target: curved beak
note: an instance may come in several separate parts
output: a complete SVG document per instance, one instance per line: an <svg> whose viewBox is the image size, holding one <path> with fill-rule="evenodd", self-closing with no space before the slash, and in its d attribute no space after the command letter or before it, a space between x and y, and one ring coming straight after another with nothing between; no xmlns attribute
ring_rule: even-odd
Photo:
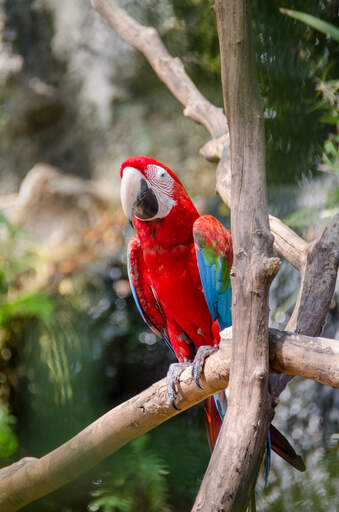
<svg viewBox="0 0 339 512"><path fill-rule="evenodd" d="M133 220L133 215L139 219L144 220L150 220L155 217L158 212L159 207L157 198L146 179L144 177L137 169L130 167L124 167L121 185L121 199L122 207L126 216L132 224Z"/></svg>

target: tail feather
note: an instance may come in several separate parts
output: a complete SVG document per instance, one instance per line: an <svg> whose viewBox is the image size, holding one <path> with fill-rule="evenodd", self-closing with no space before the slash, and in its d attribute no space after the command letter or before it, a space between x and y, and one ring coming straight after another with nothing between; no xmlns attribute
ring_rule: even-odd
<svg viewBox="0 0 339 512"><path fill-rule="evenodd" d="M294 449L284 436L279 432L277 428L272 425L271 424L269 433L267 451L265 459L266 475L266 479L268 474L270 459L270 447L281 457L295 468L302 472L306 469L302 457L296 453ZM212 452L216 443L218 435L222 425L222 421L215 402L214 397L210 397L205 400L205 412L209 445L211 452Z"/></svg>
<svg viewBox="0 0 339 512"><path fill-rule="evenodd" d="M305 464L301 456L296 453L294 449L284 436L271 424L270 429L271 444L272 450L276 452L279 456L292 465L293 467L302 472L306 470Z"/></svg>
<svg viewBox="0 0 339 512"><path fill-rule="evenodd" d="M205 400L204 407L206 419L207 432L210 451L212 452L216 443L219 432L221 428L222 422L213 396L211 396Z"/></svg>

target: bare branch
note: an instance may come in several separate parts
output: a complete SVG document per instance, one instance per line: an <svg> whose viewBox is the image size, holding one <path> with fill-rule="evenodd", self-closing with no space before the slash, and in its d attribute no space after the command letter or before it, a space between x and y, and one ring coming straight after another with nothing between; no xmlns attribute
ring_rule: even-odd
<svg viewBox="0 0 339 512"><path fill-rule="evenodd" d="M248 0L216 0L215 5L220 46L223 93L230 131L232 177L231 182L231 220L234 260L232 267L232 311L233 339L227 412L213 453L192 510L196 512L209 511L243 511L247 507L258 473L273 412L268 392L269 365L268 324L268 293L270 284L280 265L280 260L273 257L273 237L270 232L266 200L265 177L265 145L263 107L259 93L251 35L249 5Z"/></svg>
<svg viewBox="0 0 339 512"><path fill-rule="evenodd" d="M180 59L171 56L163 44L156 30L152 27L145 27L132 18L113 0L91 0L91 4L103 17L106 21L117 33L120 37L140 51L147 59L157 75L165 84L172 93L184 106L184 115L203 125L215 139L228 134L227 123L221 108L217 108L202 95L188 76Z"/></svg>
<svg viewBox="0 0 339 512"><path fill-rule="evenodd" d="M51 492L72 480L130 441L179 413L171 405L168 398L166 380L163 379L138 395L108 412L63 445L41 458L20 466L15 472L11 465L6 472L2 469L0 484L0 511L13 512L29 503ZM190 369L186 370L181 376L177 404L183 411L215 392L227 387L228 377L228 365L222 354L218 353L210 357L205 363L205 378L208 385L205 390L200 390L193 381Z"/></svg>
<svg viewBox="0 0 339 512"><path fill-rule="evenodd" d="M306 261L302 271L302 281L296 305L290 320L287 325L286 330L316 336L320 334L325 321L333 294L337 277L339 257L339 213L331 219L318 239L312 244L308 248L306 252ZM278 397L292 378L286 375L272 375L270 380L272 396Z"/></svg>
<svg viewBox="0 0 339 512"><path fill-rule="evenodd" d="M299 369L301 365L303 369L303 377L311 379L326 385L338 388L339 374L339 341L333 340L329 343L329 340L325 338L305 336L269 329L270 351L270 366L275 371L282 372L295 376L300 375Z"/></svg>
<svg viewBox="0 0 339 512"><path fill-rule="evenodd" d="M305 266L308 244L292 230L276 217L269 215L270 229L274 236L274 249L288 261L297 269L301 271Z"/></svg>
<svg viewBox="0 0 339 512"><path fill-rule="evenodd" d="M217 161L221 158L217 171L217 190L224 202L229 206L231 205L230 190L231 171L230 164L229 134L226 117L222 110L211 103L201 94L186 73L183 65L179 58L173 58L167 51L155 29L151 27L146 27L137 22L118 6L115 0L91 0L91 4L102 16L111 27L118 33L121 38L140 51L146 58L158 76L165 84L176 98L185 106L184 115L203 125L213 138L203 146L200 151L203 157L211 161ZM278 219L270 215L270 225L274 238L274 248L300 271L305 257L304 251L306 243Z"/></svg>
<svg viewBox="0 0 339 512"><path fill-rule="evenodd" d="M269 215L270 229L274 237L274 241L273 245L275 250L294 266L297 270L301 271L305 265L306 261L307 252L309 244L308 244L292 230L276 217ZM216 188L220 196L227 205L231 204L230 184L231 180L230 165L230 160L228 152L225 152L217 168L217 183Z"/></svg>
<svg viewBox="0 0 339 512"><path fill-rule="evenodd" d="M130 441L178 414L170 405L168 401L165 378L133 398L108 412L70 440L40 459L26 458L0 470L0 510L14 512L27 504L73 480ZM272 369L316 380L321 383L339 388L339 341L321 338L311 338L304 336L291 335L285 332L270 330L270 359ZM178 401L178 405L182 411L227 386L232 347L230 329L222 333L221 350L206 360L201 380L205 389L201 390L193 383L190 369L185 370L180 379Z"/></svg>
<svg viewBox="0 0 339 512"><path fill-rule="evenodd" d="M320 334L326 317L333 294L335 286L339 261L339 214L336 214L328 223L320 237L310 246L307 252L306 265L302 273L302 281L296 306L288 325L288 330L310 335L315 336Z"/></svg>

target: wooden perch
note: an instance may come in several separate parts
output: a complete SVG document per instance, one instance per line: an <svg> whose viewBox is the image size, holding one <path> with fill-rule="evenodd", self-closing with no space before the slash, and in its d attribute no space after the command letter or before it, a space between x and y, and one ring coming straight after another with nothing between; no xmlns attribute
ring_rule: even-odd
<svg viewBox="0 0 339 512"><path fill-rule="evenodd" d="M210 161L220 161L217 168L217 180L216 189L225 203L229 206L231 205L230 183L231 179L230 156L230 145L229 134L226 117L222 110L211 103L201 94L188 76L180 59L171 57L154 28L141 25L120 8L115 0L91 0L92 5L119 36L142 53L160 79L184 107L184 115L203 125L213 138L201 148L200 153ZM274 249L285 257L292 265L301 270L305 257L307 245L301 238L274 216L270 216L270 227L274 237Z"/></svg>
<svg viewBox="0 0 339 512"><path fill-rule="evenodd" d="M0 511L15 512L27 504L53 491L71 481L132 440L181 412L172 408L168 401L166 383L163 379L133 398L109 411L70 440L39 459L26 458L0 470ZM327 385L339 388L339 341L320 338L292 335L285 332L270 330L270 354L271 368L275 371L280 371L312 379ZM185 370L181 376L177 403L182 411L201 401L211 394L221 390L227 386L232 347L230 331L226 330L222 336L221 349L206 360L201 381L205 389L201 390L193 382L190 369Z"/></svg>
<svg viewBox="0 0 339 512"><path fill-rule="evenodd" d="M339 341L334 340L329 343L326 338L304 336L271 329L269 329L270 353L270 366L274 371L296 376L300 374L298 366L302 364L303 370L303 377L311 379L323 384L334 387L338 387L339 373Z"/></svg>

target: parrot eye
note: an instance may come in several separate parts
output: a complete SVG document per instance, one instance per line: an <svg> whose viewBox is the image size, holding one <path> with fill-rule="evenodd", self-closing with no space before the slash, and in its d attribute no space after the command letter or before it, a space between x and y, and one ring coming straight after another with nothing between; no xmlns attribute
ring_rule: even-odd
<svg viewBox="0 0 339 512"><path fill-rule="evenodd" d="M164 178L166 176L165 172L162 172L160 175L161 178Z"/></svg>

